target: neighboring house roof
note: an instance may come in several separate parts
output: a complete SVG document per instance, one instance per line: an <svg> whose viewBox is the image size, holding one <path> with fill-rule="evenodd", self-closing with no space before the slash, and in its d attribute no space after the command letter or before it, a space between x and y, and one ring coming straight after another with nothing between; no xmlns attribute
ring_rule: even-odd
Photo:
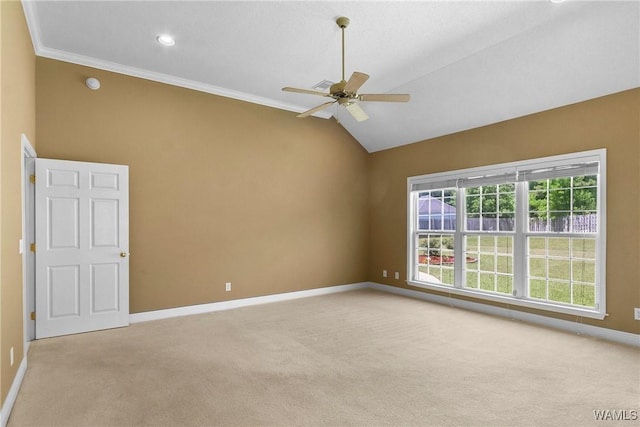
<svg viewBox="0 0 640 427"><path fill-rule="evenodd" d="M443 202L439 199L428 196L423 196L419 198L419 215L434 215L443 213L446 214L448 213L455 214L456 208L450 205Z"/></svg>

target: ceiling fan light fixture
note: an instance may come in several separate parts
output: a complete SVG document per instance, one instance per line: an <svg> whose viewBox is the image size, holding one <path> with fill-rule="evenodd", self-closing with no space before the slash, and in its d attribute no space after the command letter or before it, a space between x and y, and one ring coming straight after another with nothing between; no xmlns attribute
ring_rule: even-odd
<svg viewBox="0 0 640 427"><path fill-rule="evenodd" d="M171 35L165 34L161 34L156 37L157 42L162 45L167 47L174 46L175 44L175 40Z"/></svg>

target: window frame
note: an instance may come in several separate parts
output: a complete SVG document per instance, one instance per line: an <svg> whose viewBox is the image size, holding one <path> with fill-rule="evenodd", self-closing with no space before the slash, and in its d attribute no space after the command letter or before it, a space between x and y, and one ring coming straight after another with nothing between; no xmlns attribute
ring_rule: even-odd
<svg viewBox="0 0 640 427"><path fill-rule="evenodd" d="M407 285L478 299L602 320L606 315L606 149L593 150L457 170L407 177ZM563 168L578 164L589 164L598 162L597 203L597 231L595 235L596 264L595 285L595 307L586 307L530 298L527 291L528 262L527 241L528 237L570 237L583 236L587 233L530 232L528 227L529 221L528 180L517 180L518 174L549 168ZM438 233L437 230L428 231L418 229L417 199L420 192L427 189L455 188L459 189L456 193L456 208L462 208L462 214L456 215L456 229L454 233L454 256L457 261L464 257L463 243L465 236L490 235L498 235L513 236L513 295L488 292L464 286L464 262L456 261L454 265L454 285L449 285L420 281L414 278L418 269L416 259L417 234ZM459 183L473 180L483 176L485 180L479 179L478 185L491 185L492 176L497 181L506 177L514 177L515 189L515 230L507 233L465 229L465 221L467 216L464 186ZM572 176L581 175L575 172Z"/></svg>

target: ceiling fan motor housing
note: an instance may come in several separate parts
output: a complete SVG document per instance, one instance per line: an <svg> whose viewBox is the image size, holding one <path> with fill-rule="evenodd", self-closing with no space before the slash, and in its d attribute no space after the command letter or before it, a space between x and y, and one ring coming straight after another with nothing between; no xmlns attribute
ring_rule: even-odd
<svg viewBox="0 0 640 427"><path fill-rule="evenodd" d="M346 85L346 81L343 80L339 82L332 85L329 92L333 98L338 99L349 98L353 97L354 94L350 94L344 91L344 89Z"/></svg>

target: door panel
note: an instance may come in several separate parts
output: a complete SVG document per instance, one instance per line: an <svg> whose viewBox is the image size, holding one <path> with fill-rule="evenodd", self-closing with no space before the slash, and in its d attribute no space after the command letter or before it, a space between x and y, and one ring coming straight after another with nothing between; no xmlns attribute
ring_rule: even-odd
<svg viewBox="0 0 640 427"><path fill-rule="evenodd" d="M47 213L49 237L47 250L68 249L79 249L79 199L75 198L53 197L48 198Z"/></svg>
<svg viewBox="0 0 640 427"><path fill-rule="evenodd" d="M93 199L91 202L91 247L108 247L115 248L119 247L119 206L118 200Z"/></svg>
<svg viewBox="0 0 640 427"><path fill-rule="evenodd" d="M80 288L79 284L80 270L80 265L72 265L68 266L57 266L48 268L48 276L49 310L48 315L51 319L66 317L77 317L80 313Z"/></svg>
<svg viewBox="0 0 640 427"><path fill-rule="evenodd" d="M115 263L109 264L95 264L91 265L91 291L92 295L91 299L92 303L91 309L93 313L108 312L117 312L119 308L119 264Z"/></svg>
<svg viewBox="0 0 640 427"><path fill-rule="evenodd" d="M77 171L57 170L53 170L49 169L46 174L47 180L46 184L48 188L79 188L79 174Z"/></svg>
<svg viewBox="0 0 640 427"><path fill-rule="evenodd" d="M128 191L128 166L65 161L36 158L36 338L41 338L125 326L129 324Z"/></svg>

